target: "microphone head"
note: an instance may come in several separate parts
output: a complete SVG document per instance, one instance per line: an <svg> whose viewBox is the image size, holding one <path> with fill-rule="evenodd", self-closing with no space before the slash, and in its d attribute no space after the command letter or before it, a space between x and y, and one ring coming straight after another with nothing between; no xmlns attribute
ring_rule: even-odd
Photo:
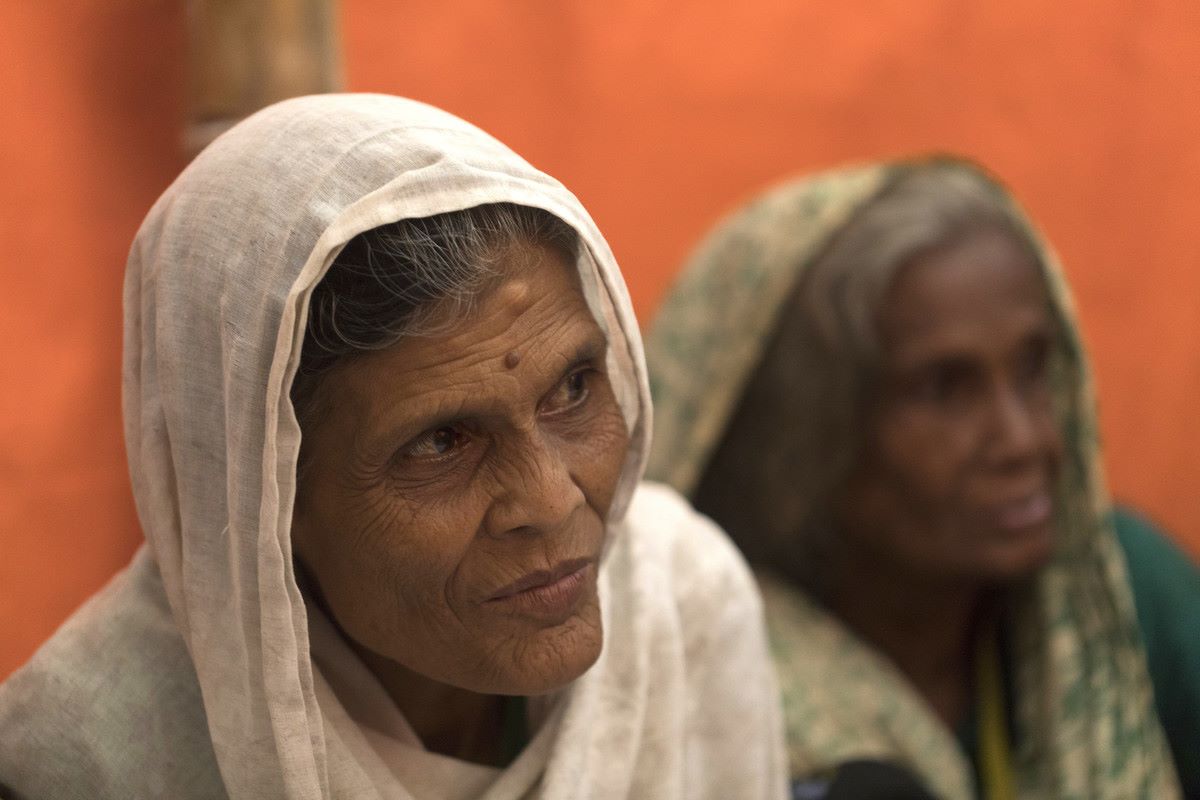
<svg viewBox="0 0 1200 800"><path fill-rule="evenodd" d="M898 764L879 760L857 759L840 764L830 778L798 781L792 786L792 800L937 800L934 794L924 786L914 773Z"/></svg>

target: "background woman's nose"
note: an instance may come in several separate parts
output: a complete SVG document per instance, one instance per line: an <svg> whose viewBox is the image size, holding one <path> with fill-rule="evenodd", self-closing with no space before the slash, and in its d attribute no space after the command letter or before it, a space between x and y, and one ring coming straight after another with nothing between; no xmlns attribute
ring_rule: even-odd
<svg viewBox="0 0 1200 800"><path fill-rule="evenodd" d="M1036 456L1039 450L1042 415L1049 412L1043 409L1018 387L1009 385L1000 385L992 393L990 415L990 448L996 462L1006 465L1020 464Z"/></svg>

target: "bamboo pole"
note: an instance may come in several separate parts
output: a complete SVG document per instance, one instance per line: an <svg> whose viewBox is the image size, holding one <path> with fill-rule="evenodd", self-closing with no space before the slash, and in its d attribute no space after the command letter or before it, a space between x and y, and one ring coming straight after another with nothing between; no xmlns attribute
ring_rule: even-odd
<svg viewBox="0 0 1200 800"><path fill-rule="evenodd" d="M334 0L190 0L188 5L189 47L189 116L184 143L191 154L199 151L220 133L254 111L279 100L300 95L337 91L341 84L340 56Z"/></svg>

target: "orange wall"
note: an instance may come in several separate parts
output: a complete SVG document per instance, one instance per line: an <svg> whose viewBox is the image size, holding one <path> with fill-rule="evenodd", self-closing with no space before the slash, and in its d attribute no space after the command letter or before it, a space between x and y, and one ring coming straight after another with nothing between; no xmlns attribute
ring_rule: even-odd
<svg viewBox="0 0 1200 800"><path fill-rule="evenodd" d="M1008 179L1059 248L1073 280L1099 374L1103 425L1114 492L1157 515L1194 553L1200 553L1200 434L1188 414L1200 389L1200 111L1194 95L1200 71L1200 6L1187 2L999 0L967 4L951 0L880 0L873 3L759 0L738 3L540 2L341 0L348 88L405 94L439 104L482 125L575 190L607 233L626 272L639 313L647 320L689 248L720 214L780 177L844 162L938 149L974 155ZM22 662L67 614L125 561L140 540L125 473L119 416L120 282L126 248L146 208L182 166L184 16L180 0L52 0L0 5L0 92L7 113L0 131L0 231L7 250L0 274L0 657L0 677Z"/></svg>

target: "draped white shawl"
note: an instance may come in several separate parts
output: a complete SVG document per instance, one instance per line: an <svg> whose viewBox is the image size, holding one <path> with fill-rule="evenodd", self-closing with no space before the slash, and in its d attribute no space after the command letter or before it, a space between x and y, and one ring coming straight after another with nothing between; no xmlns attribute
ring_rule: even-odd
<svg viewBox="0 0 1200 800"><path fill-rule="evenodd" d="M124 390L126 441L135 497L147 542L130 567L78 613L0 691L0 793L26 798L424 798L364 735L310 656L310 623L293 568L289 531L300 433L287 392L299 359L308 295L348 239L380 224L502 201L543 208L571 225L582 239L578 266L589 305L610 338L610 372L632 441L616 496L599 580L606 643L596 665L553 699L540 730L522 756L479 790L484 798L764 798L784 795L782 737L758 598L741 559L718 531L665 488L638 486L649 438L650 407L640 338L626 289L608 246L574 195L480 130L431 106L387 96L346 95L302 98L274 105L240 124L203 152L154 205L134 242L126 273Z"/></svg>

